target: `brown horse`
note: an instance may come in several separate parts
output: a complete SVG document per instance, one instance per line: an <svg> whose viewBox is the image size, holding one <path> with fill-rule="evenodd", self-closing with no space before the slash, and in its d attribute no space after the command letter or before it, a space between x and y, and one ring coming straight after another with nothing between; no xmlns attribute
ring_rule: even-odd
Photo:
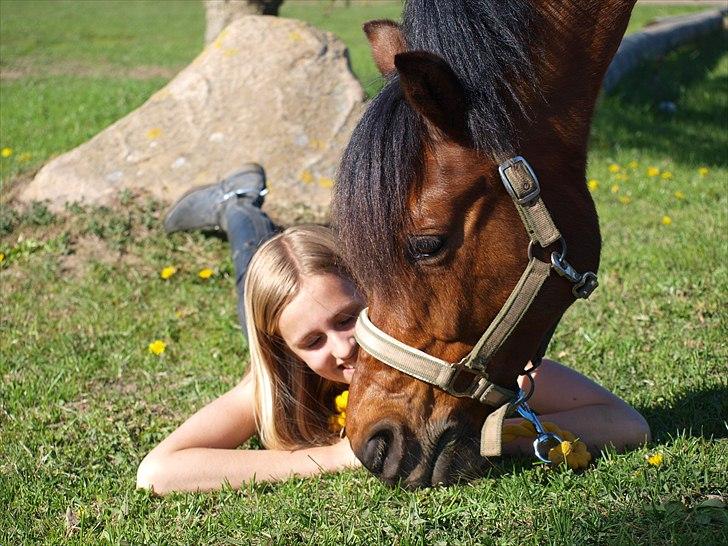
<svg viewBox="0 0 728 546"><path fill-rule="evenodd" d="M333 216L347 264L366 295L372 324L404 343L449 362L456 362L469 352L510 295L528 261L529 239L512 200L499 180L498 166L505 158L524 155L539 177L542 198L569 248L569 258L575 269L597 271L601 244L596 210L585 184L587 138L601 80L625 30L635 0L411 0L405 5L402 26L389 21L375 21L364 25L376 63L388 82L370 103L344 154L333 201ZM352 385L347 430L353 449L364 465L387 482L402 480L409 487L445 483L477 476L485 466L477 448L481 426L493 408L466 398L458 398L400 372L362 352ZM523 319L486 365L490 380L507 389L517 389L517 378L529 361L539 358L540 348L574 298L570 284L557 275L549 275Z"/></svg>

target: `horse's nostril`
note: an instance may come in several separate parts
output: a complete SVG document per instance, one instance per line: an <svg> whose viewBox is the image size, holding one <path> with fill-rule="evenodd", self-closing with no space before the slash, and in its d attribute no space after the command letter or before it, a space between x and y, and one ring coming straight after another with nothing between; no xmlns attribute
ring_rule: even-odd
<svg viewBox="0 0 728 546"><path fill-rule="evenodd" d="M366 444L362 462L370 471L377 475L381 474L388 454L392 436L388 430L380 430L370 437Z"/></svg>
<svg viewBox="0 0 728 546"><path fill-rule="evenodd" d="M403 456L403 447L404 439L402 431L396 426L390 423L381 423L375 427L365 445L360 458L365 467L375 474L385 479L395 479Z"/></svg>

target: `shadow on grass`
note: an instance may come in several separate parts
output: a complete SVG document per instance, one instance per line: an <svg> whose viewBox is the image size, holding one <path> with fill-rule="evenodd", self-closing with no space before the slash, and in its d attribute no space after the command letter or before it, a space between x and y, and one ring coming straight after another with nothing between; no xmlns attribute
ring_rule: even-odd
<svg viewBox="0 0 728 546"><path fill-rule="evenodd" d="M709 77L728 49L725 32L721 31L710 35L693 44L686 45L658 60L649 62L623 80L612 94L602 97L594 122L592 134L592 148L634 148L682 162L693 162L718 166L728 166L728 156L725 152L728 141L728 124L726 92L728 80L725 76ZM675 112L670 112L674 104Z"/></svg>
<svg viewBox="0 0 728 546"><path fill-rule="evenodd" d="M728 414L728 388L719 386L683 394L683 396L673 402L645 407L638 407L637 410L645 417L651 428L654 442L663 442L683 432L688 436L718 439L728 437L728 431L726 421Z"/></svg>

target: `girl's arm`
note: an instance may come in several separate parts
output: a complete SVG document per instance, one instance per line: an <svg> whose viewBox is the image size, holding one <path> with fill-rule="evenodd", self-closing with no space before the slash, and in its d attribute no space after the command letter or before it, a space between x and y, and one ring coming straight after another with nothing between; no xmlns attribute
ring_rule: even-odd
<svg viewBox="0 0 728 546"><path fill-rule="evenodd" d="M611 445L620 450L649 441L651 437L649 426L645 420L637 411L615 395L591 380L577 372L556 362L545 359L533 374L535 386L535 391L529 402L532 409L540 414L541 420L555 423L564 430L571 432L588 446L593 455L606 446ZM503 446L504 453L532 453L532 439L518 439ZM526 391L529 387L528 379L523 375L519 380L519 385ZM506 421L516 423L519 419Z"/></svg>
<svg viewBox="0 0 728 546"><path fill-rule="evenodd" d="M235 387L194 414L147 455L140 465L137 474L137 487L153 490L155 494L163 495L173 491L203 491L219 489L227 482L236 489L249 480L268 481L279 480L294 476L308 476L327 471L334 471L359 464L346 438L334 445L290 451L262 450L243 450L235 449L250 438L256 431L253 409L253 383L249 376Z"/></svg>

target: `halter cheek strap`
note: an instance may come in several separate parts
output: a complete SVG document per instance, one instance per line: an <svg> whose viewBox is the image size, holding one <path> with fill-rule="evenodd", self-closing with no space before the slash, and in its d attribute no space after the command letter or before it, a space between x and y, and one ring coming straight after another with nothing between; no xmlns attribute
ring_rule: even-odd
<svg viewBox="0 0 728 546"><path fill-rule="evenodd" d="M487 367L493 356L503 345L526 314L552 269L572 283L572 292L576 298L587 298L598 284L594 272L578 274L566 260L566 245L540 196L540 186L533 170L523 157L519 156L508 160L499 166L500 177L516 208L530 239L528 264L505 303L469 354L457 363L450 363L405 344L376 327L369 318L367 308L361 311L355 330L355 337L362 349L380 361L408 375L437 387L454 396L471 398L479 402L497 408L485 421L481 435L481 455L498 457L501 453L501 433L503 420L515 411L539 421L525 403L525 396L492 383L488 378ZM545 248L560 242L561 252L552 251L550 263L537 259L531 251L534 244ZM536 456L541 455L536 447Z"/></svg>

